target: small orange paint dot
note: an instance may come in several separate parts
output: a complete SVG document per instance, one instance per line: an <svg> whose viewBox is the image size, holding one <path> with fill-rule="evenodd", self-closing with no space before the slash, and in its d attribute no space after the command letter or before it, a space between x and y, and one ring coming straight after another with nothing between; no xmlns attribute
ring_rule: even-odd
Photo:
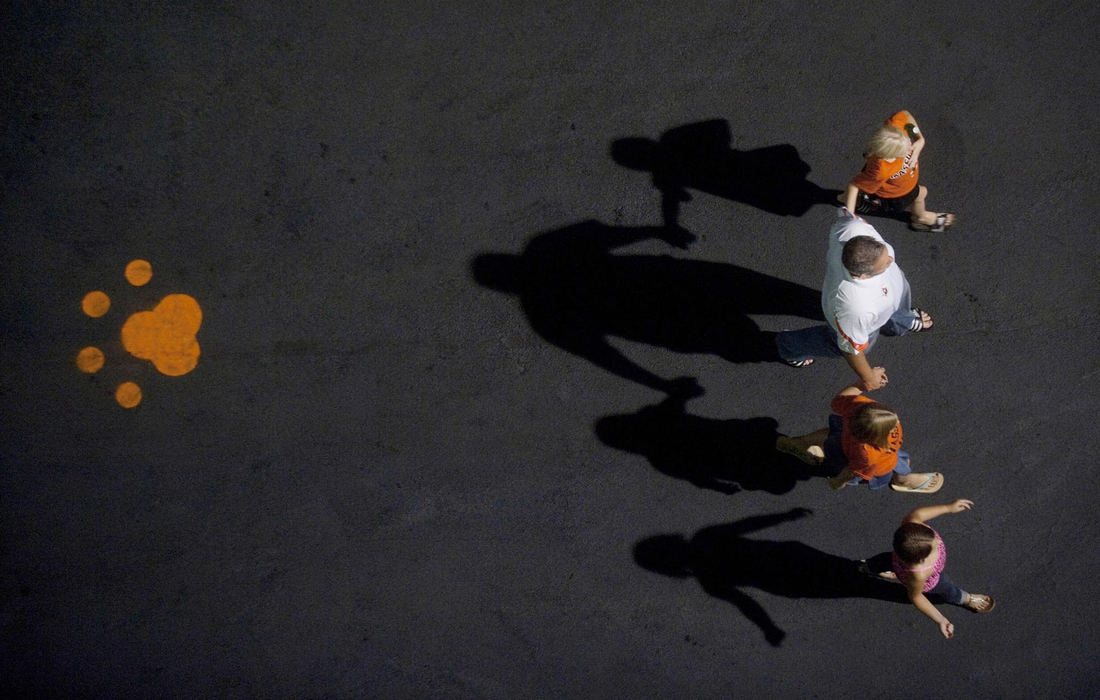
<svg viewBox="0 0 1100 700"><path fill-rule="evenodd" d="M82 301L82 308L85 314L96 319L106 314L110 307L111 302L107 294L98 290L87 293Z"/></svg>
<svg viewBox="0 0 1100 700"><path fill-rule="evenodd" d="M148 261L137 259L130 262L127 266L125 272L126 279L134 286L142 286L148 283L153 275L151 265Z"/></svg>
<svg viewBox="0 0 1100 700"><path fill-rule="evenodd" d="M115 394L116 401L124 408L132 408L137 406L142 400L142 393L140 388L136 383L130 382L124 382L117 387Z"/></svg>
<svg viewBox="0 0 1100 700"><path fill-rule="evenodd" d="M103 352L99 349L93 346L89 346L82 349L77 356L76 363L80 371L91 374L97 372L104 366L105 360Z"/></svg>

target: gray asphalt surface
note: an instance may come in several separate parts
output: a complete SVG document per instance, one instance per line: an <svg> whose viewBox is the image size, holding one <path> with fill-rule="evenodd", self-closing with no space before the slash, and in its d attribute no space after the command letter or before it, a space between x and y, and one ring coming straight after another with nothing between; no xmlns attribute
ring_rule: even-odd
<svg viewBox="0 0 1100 700"><path fill-rule="evenodd" d="M7 690L34 697L1095 697L1098 688L1096 473L1097 283L1097 4L1089 2L987 3L394 3L81 3L60 1L11 5L2 11L2 368L0 680ZM768 358L770 332L812 324L832 206L824 201L856 172L867 133L898 107L914 112L929 142L920 164L931 207L960 215L950 234L912 233L898 220L874 219L936 325L932 333L882 340L870 356L892 379L877 396L899 410L916 470L942 470L947 486L936 497L826 487L821 475L769 453L768 440L824 426L829 398L851 379L841 360L795 371ZM944 608L958 630L950 641L901 597L852 575L853 560L887 549L894 526L911 507L966 497L975 509L934 523L947 541L952 579L999 602L990 616ZM121 346L122 323L172 293L190 294L203 309L198 367L167 377ZM676 180L691 199L662 207L661 144L687 132L696 148ZM104 369L84 375L73 362L87 344L104 350ZM92 289L110 294L111 311L93 320L80 307ZM135 288L122 275L131 259L149 260L154 278ZM124 410L112 395L123 380L141 385L142 403ZM673 215L688 235L669 237L660 224Z"/></svg>

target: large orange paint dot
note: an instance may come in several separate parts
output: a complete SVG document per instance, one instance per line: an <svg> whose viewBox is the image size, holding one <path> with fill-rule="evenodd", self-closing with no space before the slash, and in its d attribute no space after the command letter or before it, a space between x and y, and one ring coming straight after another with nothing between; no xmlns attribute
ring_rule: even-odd
<svg viewBox="0 0 1100 700"><path fill-rule="evenodd" d="M137 406L142 400L142 393L140 388L136 383L130 382L125 382L116 387L115 397L120 406L127 408L132 408Z"/></svg>
<svg viewBox="0 0 1100 700"><path fill-rule="evenodd" d="M99 290L90 292L83 297L82 304L82 308L85 314L96 319L106 314L110 307L110 299L107 294Z"/></svg>
<svg viewBox="0 0 1100 700"><path fill-rule="evenodd" d="M97 372L104 366L105 360L103 352L99 349L93 346L89 346L82 349L77 356L76 363L80 371L91 374Z"/></svg>
<svg viewBox="0 0 1100 700"><path fill-rule="evenodd" d="M122 342L127 351L138 358L150 360L161 373L171 376L178 376L190 372L197 364L200 353L200 347L195 335L201 326L202 314L201 308L193 298L184 294L167 295L152 311L134 313L125 323L121 332Z"/></svg>
<svg viewBox="0 0 1100 700"><path fill-rule="evenodd" d="M135 259L126 266L125 275L126 279L134 286L142 286L146 284L151 280L152 274L151 264L147 261L139 259Z"/></svg>

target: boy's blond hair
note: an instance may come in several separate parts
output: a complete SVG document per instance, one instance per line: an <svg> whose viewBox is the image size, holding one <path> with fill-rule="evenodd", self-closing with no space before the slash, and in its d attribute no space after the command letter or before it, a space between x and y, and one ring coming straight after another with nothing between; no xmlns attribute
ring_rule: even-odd
<svg viewBox="0 0 1100 700"><path fill-rule="evenodd" d="M868 141L865 147L865 155L888 159L902 157L909 153L912 146L910 138L902 128L889 125L885 125L877 130Z"/></svg>

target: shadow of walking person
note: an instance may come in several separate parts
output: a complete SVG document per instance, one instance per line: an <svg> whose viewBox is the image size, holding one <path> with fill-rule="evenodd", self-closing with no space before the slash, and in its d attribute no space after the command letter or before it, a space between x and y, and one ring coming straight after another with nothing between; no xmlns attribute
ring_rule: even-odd
<svg viewBox="0 0 1100 700"><path fill-rule="evenodd" d="M612 336L662 347L678 352L715 354L731 362L779 361L772 332L762 332L748 314L799 316L820 321L819 291L730 264L680 259L664 255L613 255L612 250L648 239L662 240L684 249L695 237L681 228L608 226L592 219L535 236L520 255L495 253L480 254L471 261L472 274L480 285L518 296L531 327L547 341L621 377L673 395L696 395L702 392L692 378L664 379L628 358L607 340Z"/></svg>
<svg viewBox="0 0 1100 700"><path fill-rule="evenodd" d="M634 546L634 561L647 570L678 578L694 577L707 593L733 604L764 633L765 639L773 646L779 646L786 635L757 601L740 589L750 587L788 598L868 598L907 604L902 586L877 580L859 573L857 561L826 553L797 541L746 540L746 534L812 514L808 509L795 508L783 513L750 517L731 523L703 528L689 540L680 534L662 534L648 537Z"/></svg>
<svg viewBox="0 0 1100 700"><path fill-rule="evenodd" d="M642 455L661 473L687 481L700 488L731 494L744 490L760 490L775 494L788 493L799 481L830 474L776 452L777 420L766 417L720 420L686 414L685 399L670 397L659 403L645 407L633 414L606 416L596 422L595 431L600 440L610 447Z"/></svg>
<svg viewBox="0 0 1100 700"><path fill-rule="evenodd" d="M632 169L652 172L654 185L662 194L662 210L665 226L678 226L680 203L692 200L688 188L746 204L770 213L785 216L802 216L815 204L835 204L839 190L826 190L806 179L812 168L801 159L796 148L787 143L743 151L732 149L730 128L727 121L717 119L679 126L663 133L658 141L640 137L620 138L612 143L611 154L616 163Z"/></svg>

